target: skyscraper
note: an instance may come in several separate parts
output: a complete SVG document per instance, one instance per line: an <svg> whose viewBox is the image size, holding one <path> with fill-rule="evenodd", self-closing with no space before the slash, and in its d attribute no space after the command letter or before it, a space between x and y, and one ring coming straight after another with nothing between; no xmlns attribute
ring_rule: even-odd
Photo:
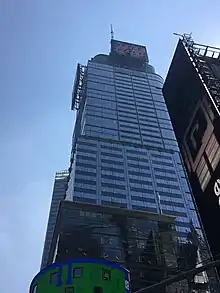
<svg viewBox="0 0 220 293"><path fill-rule="evenodd" d="M76 226L80 224L80 214L90 214L90 219L101 217L105 219L109 215L123 213L126 219L131 218L130 223L146 217L159 223L159 228L149 230L147 222L139 221L148 233L148 241L142 244L142 254L147 256L147 262L155 267L159 267L159 258L163 255L170 260L170 269L168 275L177 274L179 270L186 270L195 266L211 257L209 249L192 195L166 105L162 94L163 80L149 63L147 52L144 46L112 40L110 55L100 54L89 60L86 66L78 63L72 98L72 110L76 109L76 121L73 136L71 158L70 173L66 195L66 202L62 202L58 221L62 227L60 231L54 234L54 243L48 264L53 260L62 259L61 250L72 256L84 249L84 254L89 248L88 234L96 233L92 230L82 235ZM193 282L201 285L205 291L216 281L214 269L196 276ZM129 224L130 232L134 236L128 236L126 242L131 244L131 239L139 239L137 228L133 229L133 224ZM173 243L175 237L175 247L159 250L158 240ZM80 237L85 237L83 243L87 244L87 248L82 248L82 242L73 251L74 241L68 245L74 235L80 243ZM63 224L69 216L71 224L75 223L75 229L71 226L72 231ZM115 231L123 226L116 221L111 228ZM160 223L172 223L172 233L168 233L168 225ZM131 260L125 258L121 261L126 265ZM155 282L167 277L160 275ZM138 253L134 258L144 258ZM85 220L85 226L89 228L89 222ZM167 231L164 235L160 233L161 229ZM106 257L113 261L110 253ZM140 245L133 241L133 246ZM135 274L136 270L131 272L131 276ZM98 228L93 226L93 230ZM143 271L137 273L143 274Z"/></svg>
<svg viewBox="0 0 220 293"><path fill-rule="evenodd" d="M219 186L220 180L220 90L220 49L200 44L195 43L191 36L183 35L179 41L165 82L163 91L168 108L180 148L182 154L202 220L213 255L220 254L220 239L219 235L216 231L215 225L220 221L220 213L219 200L220 190Z"/></svg>
<svg viewBox="0 0 220 293"><path fill-rule="evenodd" d="M41 270L42 269L47 265L48 260L48 256L50 249L51 244L57 217L59 206L61 200L65 199L67 186L68 182L68 177L69 173L68 170L62 170L64 171L57 172L55 176L55 180L54 184L52 197L49 216L48 221L46 233L44 246L43 251L41 266Z"/></svg>

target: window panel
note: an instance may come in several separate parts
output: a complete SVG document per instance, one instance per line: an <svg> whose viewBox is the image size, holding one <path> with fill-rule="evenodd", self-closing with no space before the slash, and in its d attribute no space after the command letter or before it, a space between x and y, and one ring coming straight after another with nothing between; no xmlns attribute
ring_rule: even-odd
<svg viewBox="0 0 220 293"><path fill-rule="evenodd" d="M105 163L111 165L117 165L115 166L120 165L124 165L124 162L121 162L117 160L117 161L112 160L108 159L101 159L101 163Z"/></svg>
<svg viewBox="0 0 220 293"><path fill-rule="evenodd" d="M176 139L175 136L174 131L170 130L162 129L161 130L162 135L164 138L173 139L175 140Z"/></svg>
<svg viewBox="0 0 220 293"><path fill-rule="evenodd" d="M97 200L95 199L84 197L73 196L73 201L79 202L83 202L87 203L96 204Z"/></svg>
<svg viewBox="0 0 220 293"><path fill-rule="evenodd" d="M127 198L126 194L118 193L114 192L102 191L101 194L102 196L109 197L121 198L126 199Z"/></svg>
<svg viewBox="0 0 220 293"><path fill-rule="evenodd" d="M112 201L110 202L102 200L102 205L115 207L126 208L127 208L127 204L123 203L119 203Z"/></svg>
<svg viewBox="0 0 220 293"><path fill-rule="evenodd" d="M153 93L152 96L154 101L162 102L166 102L164 100L164 97L162 95Z"/></svg>
<svg viewBox="0 0 220 293"><path fill-rule="evenodd" d="M114 181L120 180L118 181L123 181L126 179L123 177L121 177L117 175L118 176L114 175L111 175L101 174L101 178L105 179L116 180Z"/></svg>
<svg viewBox="0 0 220 293"><path fill-rule="evenodd" d="M107 69L105 68L100 69L102 68L97 69L99 68L94 68L92 64L91 66L91 63L90 63L87 68L88 76L92 75L105 77L108 78L113 78L114 76L113 72L105 70L102 69ZM111 69L112 71L112 68Z"/></svg>
<svg viewBox="0 0 220 293"><path fill-rule="evenodd" d="M79 159L87 161L87 160L90 161L95 161L96 163L96 158L91 157L83 155L81 155L77 154L77 159Z"/></svg>
<svg viewBox="0 0 220 293"><path fill-rule="evenodd" d="M156 213L157 212L157 208L154 208L142 206L134 205L132 203L132 209L144 211L152 212Z"/></svg>
<svg viewBox="0 0 220 293"><path fill-rule="evenodd" d="M111 153L109 152L110 153L106 152L101 152L101 154L104 158L106 156L107 157L122 158L123 158L122 154Z"/></svg>
<svg viewBox="0 0 220 293"><path fill-rule="evenodd" d="M117 189L121 190L125 190L125 186L121 185L118 185L114 183L107 183L103 182L101 183L102 187L108 187ZM122 182L118 183L121 184L121 183Z"/></svg>
<svg viewBox="0 0 220 293"><path fill-rule="evenodd" d="M52 274L51 272L50 279L50 284L52 284L56 285L58 281L58 272L53 272Z"/></svg>
<svg viewBox="0 0 220 293"><path fill-rule="evenodd" d="M96 148L97 146L97 144L96 143L92 143L88 141L84 141L78 140L77 143L80 147L80 145L87 146L88 146Z"/></svg>
<svg viewBox="0 0 220 293"><path fill-rule="evenodd" d="M164 119L170 119L169 116L168 112L167 111L157 110L156 111L157 117Z"/></svg>
<svg viewBox="0 0 220 293"><path fill-rule="evenodd" d="M73 271L73 278L81 278L83 275L83 268L81 267L77 267L79 268L74 268Z"/></svg>

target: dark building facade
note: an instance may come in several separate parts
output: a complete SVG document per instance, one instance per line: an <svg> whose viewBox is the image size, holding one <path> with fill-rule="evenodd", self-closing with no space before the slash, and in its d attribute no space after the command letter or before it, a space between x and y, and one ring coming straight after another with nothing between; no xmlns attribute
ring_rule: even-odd
<svg viewBox="0 0 220 293"><path fill-rule="evenodd" d="M220 200L219 202L220 189L220 110L220 49L194 43L191 36L184 35L179 41L163 88L163 92L177 139L184 161L187 170L191 185L212 252L214 256L220 253L220 238L217 227L220 217Z"/></svg>
<svg viewBox="0 0 220 293"><path fill-rule="evenodd" d="M61 260L85 255L117 262L131 270L131 286L134 291L146 286L200 265L211 257L209 249L199 217L196 205L193 199L184 165L162 93L163 80L149 63L147 52L144 46L112 40L110 55L100 54L88 61L87 65L78 64L73 90L72 109L76 111L76 121L73 136L68 182L65 200L61 204L46 265ZM188 290L192 286L200 286L202 292L210 292L217 281L215 269L199 274L187 282Z"/></svg>
<svg viewBox="0 0 220 293"><path fill-rule="evenodd" d="M82 258L83 257L99 259L103 259L117 263L126 268L131 272L131 286L132 292L155 283L159 282L165 278L178 273L178 262L185 261L186 254L177 256L176 251L179 248L174 227L174 222L175 218L170 216L132 210L74 202L70 201L63 201L61 203L54 235L53 244L49 258L49 262L58 262L65 261L74 257ZM186 261L184 264L186 269Z"/></svg>

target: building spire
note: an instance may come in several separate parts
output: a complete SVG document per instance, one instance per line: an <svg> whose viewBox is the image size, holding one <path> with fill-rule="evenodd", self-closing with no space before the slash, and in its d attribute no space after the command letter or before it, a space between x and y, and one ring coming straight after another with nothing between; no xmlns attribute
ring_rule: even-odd
<svg viewBox="0 0 220 293"><path fill-rule="evenodd" d="M111 39L114 39L114 33L112 23L111 26Z"/></svg>

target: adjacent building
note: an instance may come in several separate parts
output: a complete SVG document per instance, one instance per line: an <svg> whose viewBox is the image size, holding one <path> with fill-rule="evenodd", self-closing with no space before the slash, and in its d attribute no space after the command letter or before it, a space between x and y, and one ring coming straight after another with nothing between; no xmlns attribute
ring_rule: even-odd
<svg viewBox="0 0 220 293"><path fill-rule="evenodd" d="M219 199L220 191L220 109L220 49L195 43L190 36L185 35L179 40L164 86L163 91L164 95L184 161L189 177L191 185L212 252L214 256L220 254L220 236L216 229L220 218L220 203Z"/></svg>
<svg viewBox="0 0 220 293"><path fill-rule="evenodd" d="M78 64L72 98L72 110L76 110L76 121L73 136L68 185L65 201L61 202L47 264L72 257L85 255L120 263L131 270L132 291L159 281L167 277L200 265L211 256L195 203L192 195L180 152L162 92L163 80L149 63L147 52L144 46L119 41L112 39L110 54L98 54L85 65ZM191 288L201 287L202 292L209 292L217 282L215 271L209 270L188 281L187 286Z"/></svg>
<svg viewBox="0 0 220 293"><path fill-rule="evenodd" d="M64 171L57 172L55 176L55 180L53 190L51 203L46 232L45 240L41 264L41 269L45 268L47 266L48 260L48 256L50 249L55 226L58 212L60 203L64 198L65 200L67 186L68 182L68 177L69 173L68 170L62 170Z"/></svg>

